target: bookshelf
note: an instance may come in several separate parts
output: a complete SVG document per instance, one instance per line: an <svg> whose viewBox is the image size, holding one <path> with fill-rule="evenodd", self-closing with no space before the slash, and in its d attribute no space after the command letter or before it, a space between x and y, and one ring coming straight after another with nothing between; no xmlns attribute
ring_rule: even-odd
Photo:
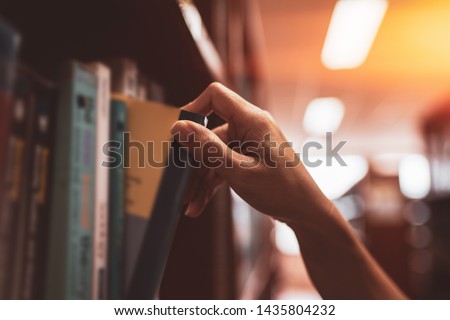
<svg viewBox="0 0 450 320"><path fill-rule="evenodd" d="M429 215L429 219L421 227L431 231L432 236L426 249L432 260L429 267L423 272L415 275L420 280L416 295L419 298L427 297L433 299L448 299L450 296L450 287L448 279L450 278L450 263L447 253L450 248L450 237L447 228L450 222L449 216L450 204L449 170L450 156L449 148L450 138L450 101L446 100L433 106L423 119L422 124L422 131L423 137L426 143L426 154L430 165L431 183L431 189L429 194L423 201L418 203L417 207Z"/></svg>
<svg viewBox="0 0 450 320"><path fill-rule="evenodd" d="M251 34L247 31L238 48L230 48L230 44L237 42L233 35L241 33L232 30L230 22L240 18L242 29L245 25L244 16L238 17L238 11L247 6L244 1L195 1L200 11L201 17L190 1L125 0L69 1L45 0L38 1L16 0L4 0L0 5L0 14L20 31L24 40L21 52L22 61L50 79L55 78L58 62L70 59L85 61L95 61L115 57L126 57L136 61L140 71L163 86L166 94L166 103L180 107L195 98L210 82L219 81L231 86L248 98L252 98L253 89L259 88L257 68L253 68L251 72L245 69L245 75L239 75L233 61L240 61L240 66L244 66L251 46L243 46ZM212 200L203 216L194 220L181 217L169 257L160 292L161 299L232 299L242 297L235 285L238 271L234 240L229 188L223 188ZM266 220L263 230L269 240L270 224ZM222 121L213 115L209 125L215 126ZM225 33L220 36L220 28L226 27ZM214 43L209 37L205 29L213 35ZM252 297L261 297L263 293L254 293ZM220 17L219 22L213 27L213 21ZM220 10L226 8L226 13Z"/></svg>
<svg viewBox="0 0 450 320"><path fill-rule="evenodd" d="M194 38L176 1L114 0L110 1L102 0L93 2L85 0L64 2L52 0L34 2L21 0L7 1L0 5L1 13L22 32L24 40L22 54L23 60L45 74L54 67L55 61L74 58L87 61L118 56L128 57L137 61L140 69L162 84L167 91L168 103L180 106L193 99L212 81L225 81L225 75L220 60L214 58L214 53L206 54L200 49L209 39Z"/></svg>

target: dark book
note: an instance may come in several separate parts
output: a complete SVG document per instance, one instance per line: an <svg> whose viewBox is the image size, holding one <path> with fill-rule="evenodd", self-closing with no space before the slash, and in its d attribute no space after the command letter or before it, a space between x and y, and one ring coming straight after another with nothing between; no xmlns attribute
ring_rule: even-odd
<svg viewBox="0 0 450 320"><path fill-rule="evenodd" d="M179 116L181 110L157 103L140 100L124 96L115 96L116 100L123 102L127 108L127 131L124 137L124 155L123 163L125 175L125 207L124 228L123 251L124 256L123 260L124 293L126 292L131 280L134 267L136 263L142 241L145 233L146 223L149 219L158 193L158 188L164 172L164 167L168 159L171 136L170 129Z"/></svg>
<svg viewBox="0 0 450 320"><path fill-rule="evenodd" d="M125 209L124 191L125 187L125 174L123 165L124 151L124 134L126 130L126 125L127 107L122 101L114 99L114 95L111 101L110 124L110 142L108 146L108 150L105 150L112 160L109 164L109 206L108 219L109 223L108 238L108 293L108 298L115 300L123 299L123 236Z"/></svg>
<svg viewBox="0 0 450 320"><path fill-rule="evenodd" d="M25 228L27 216L26 211L26 205L28 194L24 191L28 182L30 171L28 160L30 156L31 122L34 111L34 105L31 86L31 83L25 74L21 73L16 84L11 121L10 135L8 141L5 192L3 208L2 233L2 239L5 246L1 253L6 261L6 277L5 281L7 298L16 299L20 298L20 288L22 261Z"/></svg>
<svg viewBox="0 0 450 320"><path fill-rule="evenodd" d="M186 150L182 149L176 141L171 141L169 155L164 170L157 186L157 191L152 204L150 218L140 225L139 229L144 230L139 244L135 249L137 253L133 267L129 285L127 289L126 299L154 299L158 291L178 221L182 212L183 203L182 202L189 180L193 161L188 155ZM185 111L181 111L178 120L190 120L205 125L207 118L201 115Z"/></svg>
<svg viewBox="0 0 450 320"><path fill-rule="evenodd" d="M6 298L8 294L9 288L7 283L8 279L7 265L9 264L9 260L7 246L7 240L9 237L9 231L7 228L7 223L3 220L6 219L4 212L5 180L7 154L11 116L12 98L12 94L17 57L19 48L20 38L19 34L11 26L0 18L0 299Z"/></svg>
<svg viewBox="0 0 450 320"><path fill-rule="evenodd" d="M127 108L127 126L124 138L124 157L121 165L125 168L125 214L123 224L123 247L124 261L122 266L124 279L123 287L124 297L128 299L143 299L154 298L159 286L177 222L182 210L182 199L189 178L191 162L185 150L181 150L176 142L172 142L171 129L174 123L180 119L188 119L205 125L206 118L201 115L191 113L169 106L154 102L140 100L124 96L115 95L113 100L122 102Z"/></svg>
<svg viewBox="0 0 450 320"><path fill-rule="evenodd" d="M25 299L45 299L45 277L48 255L48 226L50 219L50 197L51 175L56 109L56 89L55 85L29 71L25 74L31 83L31 97L33 105L33 111L31 117L28 144L27 158L26 163L27 177L25 181L23 192L25 217L23 249L19 252L23 257L16 270L18 285L20 292L19 297Z"/></svg>
<svg viewBox="0 0 450 320"><path fill-rule="evenodd" d="M185 150L181 150L178 144L172 140L170 132L172 125L176 120L183 119L205 124L206 120L204 116L184 111L157 103L127 99L128 107L128 128L130 136L125 138L126 192L125 256L125 290L127 299L151 299L155 297L159 287L175 230L182 208L182 200L189 180L192 161Z"/></svg>

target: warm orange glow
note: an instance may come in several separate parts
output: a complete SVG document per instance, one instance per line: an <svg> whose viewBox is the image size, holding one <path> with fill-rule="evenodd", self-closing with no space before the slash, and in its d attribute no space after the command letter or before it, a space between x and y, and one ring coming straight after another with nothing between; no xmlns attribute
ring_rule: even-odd
<svg viewBox="0 0 450 320"><path fill-rule="evenodd" d="M318 96L340 96L346 106L346 116L339 131L343 139L353 139L349 147L354 152L368 152L372 154L391 152L415 153L423 151L417 128L417 122L433 103L446 97L450 86L450 1L444 0L389 1L389 7L367 58L360 68L349 70L328 70L321 63L321 52L336 1L317 0L313 2L302 0L286 0L281 7L269 0L261 0L264 30L266 34L268 71L270 84L273 89L271 103L273 107L272 112L292 139L301 141L304 137L298 131L298 125L309 101Z"/></svg>

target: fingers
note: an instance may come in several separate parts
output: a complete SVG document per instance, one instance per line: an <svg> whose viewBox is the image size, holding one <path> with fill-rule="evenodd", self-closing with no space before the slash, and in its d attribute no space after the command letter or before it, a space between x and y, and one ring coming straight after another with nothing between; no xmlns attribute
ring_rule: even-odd
<svg viewBox="0 0 450 320"><path fill-rule="evenodd" d="M215 171L203 166L200 168L197 167L191 179L190 187L185 196L183 203L188 204L185 214L190 217L196 217L200 215L220 184L224 181L222 177L218 175ZM202 145L209 141L219 140L224 144L229 141L228 134L228 124L225 124L211 131L205 128L207 132L203 139L198 139L199 144ZM182 122L173 126L172 133L178 136L179 142L183 145L193 147L193 142L189 141L190 129L192 128L186 128L185 125L190 125ZM208 134L215 135L216 137L211 138ZM196 135L196 137L200 137L202 135ZM226 145L222 147L228 149ZM209 157L206 155L201 155L204 157ZM191 148L190 153L194 152ZM185 144L182 143L183 139Z"/></svg>
<svg viewBox="0 0 450 320"><path fill-rule="evenodd" d="M189 187L185 193L183 200L183 205L189 204L190 201L194 198L198 191L199 187L200 178L194 174L191 177L189 185Z"/></svg>
<svg viewBox="0 0 450 320"><path fill-rule="evenodd" d="M230 138L228 132L228 124L226 123L212 130L219 138L221 140L226 144L227 144L230 142Z"/></svg>
<svg viewBox="0 0 450 320"><path fill-rule="evenodd" d="M195 168L189 182L189 187L184 196L183 200L183 204L188 204L195 196L198 192L201 183L207 175L210 170L208 168L204 167L199 167L201 168Z"/></svg>
<svg viewBox="0 0 450 320"><path fill-rule="evenodd" d="M172 133L182 146L186 147L195 160L201 162L203 166L224 173L227 169L238 166L241 161L246 160L247 157L231 150L215 133L199 124L189 121L177 121L172 129Z"/></svg>
<svg viewBox="0 0 450 320"><path fill-rule="evenodd" d="M203 211L209 201L213 196L219 187L224 181L216 172L211 170L199 183L199 187L196 194L191 200L185 213L186 216L193 217L198 217Z"/></svg>
<svg viewBox="0 0 450 320"><path fill-rule="evenodd" d="M254 108L258 108L249 103L237 94L219 83L215 82L207 87L199 97L182 108L188 111L199 113L207 116L209 113L214 112L227 122L229 122L235 117L241 117Z"/></svg>

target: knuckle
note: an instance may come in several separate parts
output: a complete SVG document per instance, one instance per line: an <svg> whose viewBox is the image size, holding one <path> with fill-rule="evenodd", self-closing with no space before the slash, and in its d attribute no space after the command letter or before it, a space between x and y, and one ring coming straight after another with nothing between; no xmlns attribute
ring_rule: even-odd
<svg viewBox="0 0 450 320"><path fill-rule="evenodd" d="M221 83L217 82L212 82L208 87L209 90L214 93L221 92L222 92L224 87Z"/></svg>
<svg viewBox="0 0 450 320"><path fill-rule="evenodd" d="M265 110L261 110L258 115L258 119L261 127L264 128L271 128L273 123L271 115L266 111Z"/></svg>
<svg viewBox="0 0 450 320"><path fill-rule="evenodd" d="M265 110L264 111L265 115L268 117L271 122L275 121L274 120L274 117L273 116L269 111Z"/></svg>
<svg viewBox="0 0 450 320"><path fill-rule="evenodd" d="M224 86L218 82L214 82L209 85L207 90L208 90L211 97L214 101L216 101L222 99L226 96L226 90Z"/></svg>

